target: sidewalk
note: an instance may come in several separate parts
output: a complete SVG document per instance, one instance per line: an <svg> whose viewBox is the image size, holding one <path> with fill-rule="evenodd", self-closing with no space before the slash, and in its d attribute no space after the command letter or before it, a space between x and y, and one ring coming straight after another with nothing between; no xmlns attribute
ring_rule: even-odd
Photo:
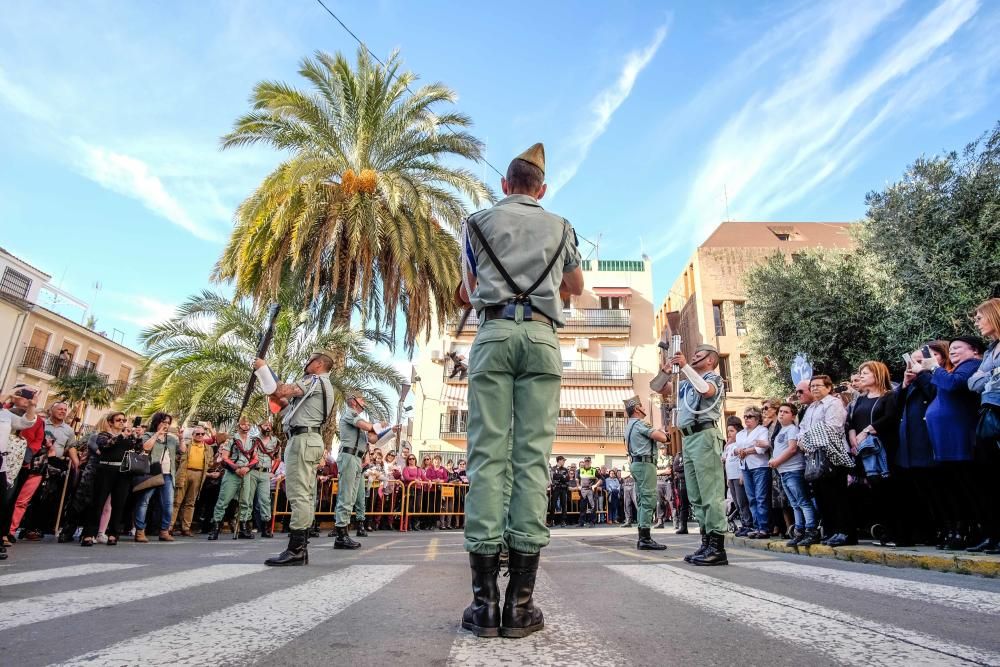
<svg viewBox="0 0 1000 667"><path fill-rule="evenodd" d="M969 554L963 551L944 551L931 547L895 548L863 543L855 546L833 547L818 545L802 548L784 546L787 539L752 540L727 534L727 542L734 546L767 551L882 565L893 567L910 568L978 575L988 577L1000 577L1000 555Z"/></svg>

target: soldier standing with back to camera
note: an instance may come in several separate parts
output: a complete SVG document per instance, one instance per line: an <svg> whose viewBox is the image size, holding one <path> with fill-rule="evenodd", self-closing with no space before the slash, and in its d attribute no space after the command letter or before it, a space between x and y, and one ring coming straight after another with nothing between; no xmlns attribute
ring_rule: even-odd
<svg viewBox="0 0 1000 667"><path fill-rule="evenodd" d="M472 214L462 229L463 283L458 290L458 300L476 309L480 326L469 356L468 463L470 486L466 500L465 548L471 555L473 602L463 613L462 626L478 636L524 637L544 627L542 612L534 606L532 598L541 548L548 544L550 534L545 524L549 475L548 463L558 416L562 364L556 328L563 325L561 295L581 295L584 286L575 232L566 220L544 210L538 202L546 192L544 147L537 143L512 161L501 184L506 197L490 209ZM510 576L501 615L497 579L502 545L508 547ZM511 475L509 509L505 511L505 485Z"/></svg>
<svg viewBox="0 0 1000 667"><path fill-rule="evenodd" d="M663 430L653 428L642 419L647 416L638 395L624 401L626 413L629 419L625 427L625 441L630 463L630 472L635 481L635 490L638 503L638 539L636 548L640 550L663 550L667 547L652 540L650 532L657 502L657 447L656 443L665 443L668 437Z"/></svg>

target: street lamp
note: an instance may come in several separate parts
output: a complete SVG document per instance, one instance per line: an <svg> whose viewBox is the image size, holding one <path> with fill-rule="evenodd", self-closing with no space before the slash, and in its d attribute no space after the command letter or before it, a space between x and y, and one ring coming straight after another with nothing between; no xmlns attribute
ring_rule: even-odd
<svg viewBox="0 0 1000 667"><path fill-rule="evenodd" d="M409 381L404 380L400 385L399 398L397 406L397 416L396 423L401 427L396 434L396 442L395 453L398 458L401 447L401 440L402 424L404 409L404 401L410 390L413 382L418 382L420 378L415 373L415 369L411 366L411 376Z"/></svg>

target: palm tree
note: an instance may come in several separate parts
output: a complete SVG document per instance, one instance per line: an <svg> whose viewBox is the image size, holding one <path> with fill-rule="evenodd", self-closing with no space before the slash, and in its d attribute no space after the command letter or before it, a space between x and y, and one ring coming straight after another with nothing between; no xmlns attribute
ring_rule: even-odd
<svg viewBox="0 0 1000 667"><path fill-rule="evenodd" d="M204 291L179 306L176 317L145 330L140 337L148 354L139 383L122 399L128 404L142 407L146 413L162 410L178 415L178 420L205 419L218 424L234 423L237 417L265 316L263 311L254 307L250 299L231 300L210 291ZM336 408L340 406L348 392L359 389L368 400L372 414L377 417L387 416L393 408L385 390L398 388L401 378L392 366L374 359L370 351L373 344L386 342L384 338L372 332L358 332L342 328L316 333L314 314L287 306L279 313L268 358L269 365L283 381L299 377L310 354L317 346L339 351L347 361L339 371L331 373ZM246 414L253 420L264 417L266 408L263 398L258 391L258 399L251 402ZM289 299L290 289L281 293Z"/></svg>
<svg viewBox="0 0 1000 667"><path fill-rule="evenodd" d="M303 302L329 314L335 326L348 327L354 307L360 308L363 321L395 335L397 312L405 316L404 348L411 353L420 333L428 336L434 323L440 328L454 308L451 295L459 280L459 254L454 232L468 212L464 200L478 207L495 199L490 189L469 170L445 164L457 158L480 161L483 144L464 130L472 124L467 116L453 112L437 113L432 108L455 101L455 93L439 82L408 90L418 77L403 70L397 53L392 54L384 68L373 61L364 48L359 48L354 68L343 55L319 52L302 62L299 72L313 87L308 93L281 82L258 82L251 97L252 111L236 120L233 131L222 138L223 149L263 143L289 155L237 209L235 228L212 277L235 282L237 296L249 296L259 303L271 298L290 275L297 281Z"/></svg>
<svg viewBox="0 0 1000 667"><path fill-rule="evenodd" d="M107 378L91 370L83 370L74 374L67 374L52 381L52 388L56 390L58 399L69 403L72 407L72 411L69 417L69 421L72 425L79 418L83 418L88 405L99 409L111 406L114 401L114 396L107 382Z"/></svg>

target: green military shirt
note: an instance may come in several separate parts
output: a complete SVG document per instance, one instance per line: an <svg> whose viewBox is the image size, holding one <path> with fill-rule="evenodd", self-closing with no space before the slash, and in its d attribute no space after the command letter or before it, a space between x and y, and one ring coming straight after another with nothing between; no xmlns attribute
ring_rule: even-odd
<svg viewBox="0 0 1000 667"><path fill-rule="evenodd" d="M627 441L627 448L629 456L649 456L656 457L658 444L650 436L654 429L648 423L634 417L629 419L625 426L625 430Z"/></svg>
<svg viewBox="0 0 1000 667"><path fill-rule="evenodd" d="M367 452L368 446L367 434L357 427L357 423L363 419L362 413L355 412L349 408L345 408L339 423L339 434L341 447L347 447L356 448L359 456Z"/></svg>
<svg viewBox="0 0 1000 667"><path fill-rule="evenodd" d="M226 442L221 445L221 451L226 452L229 458L236 467L241 467L248 466L253 457L254 443L253 439L247 436L247 441L243 442L238 435L229 438Z"/></svg>
<svg viewBox="0 0 1000 667"><path fill-rule="evenodd" d="M489 245L517 286L525 291L537 280L558 246L564 227L568 228L566 241L560 258L556 260L548 277L530 296L532 308L547 316L560 326L564 324L559 288L564 273L576 270L581 260L575 232L570 224L559 216L545 211L535 198L526 195L510 195L489 209L475 213L470 217L478 226ZM505 304L515 294L494 265L477 237L470 229L468 233L469 244L476 261L477 285L471 296L471 304L478 313L487 307Z"/></svg>
<svg viewBox="0 0 1000 667"><path fill-rule="evenodd" d="M687 379L679 383L677 407L678 413L678 427L682 428L696 423L709 422L719 422L722 416L725 397L724 383L720 375L712 371L708 371L701 376L707 383L716 385L716 395L709 398L701 396Z"/></svg>
<svg viewBox="0 0 1000 667"><path fill-rule="evenodd" d="M274 458L278 453L279 441L272 435L266 444L262 438L255 438L254 441L256 445L258 458L258 465L266 467L268 470L272 469Z"/></svg>
<svg viewBox="0 0 1000 667"><path fill-rule="evenodd" d="M657 474L661 476L666 476L667 473L663 472L661 473L660 471L672 467L673 457L669 455L665 455L659 454L656 461L657 470Z"/></svg>
<svg viewBox="0 0 1000 667"><path fill-rule="evenodd" d="M310 375L295 383L303 392L303 396L290 399L289 404L283 411L283 423L286 428L299 426L306 427L320 427L332 410L334 398L334 394L328 373L318 375ZM323 399L325 387L326 405Z"/></svg>

